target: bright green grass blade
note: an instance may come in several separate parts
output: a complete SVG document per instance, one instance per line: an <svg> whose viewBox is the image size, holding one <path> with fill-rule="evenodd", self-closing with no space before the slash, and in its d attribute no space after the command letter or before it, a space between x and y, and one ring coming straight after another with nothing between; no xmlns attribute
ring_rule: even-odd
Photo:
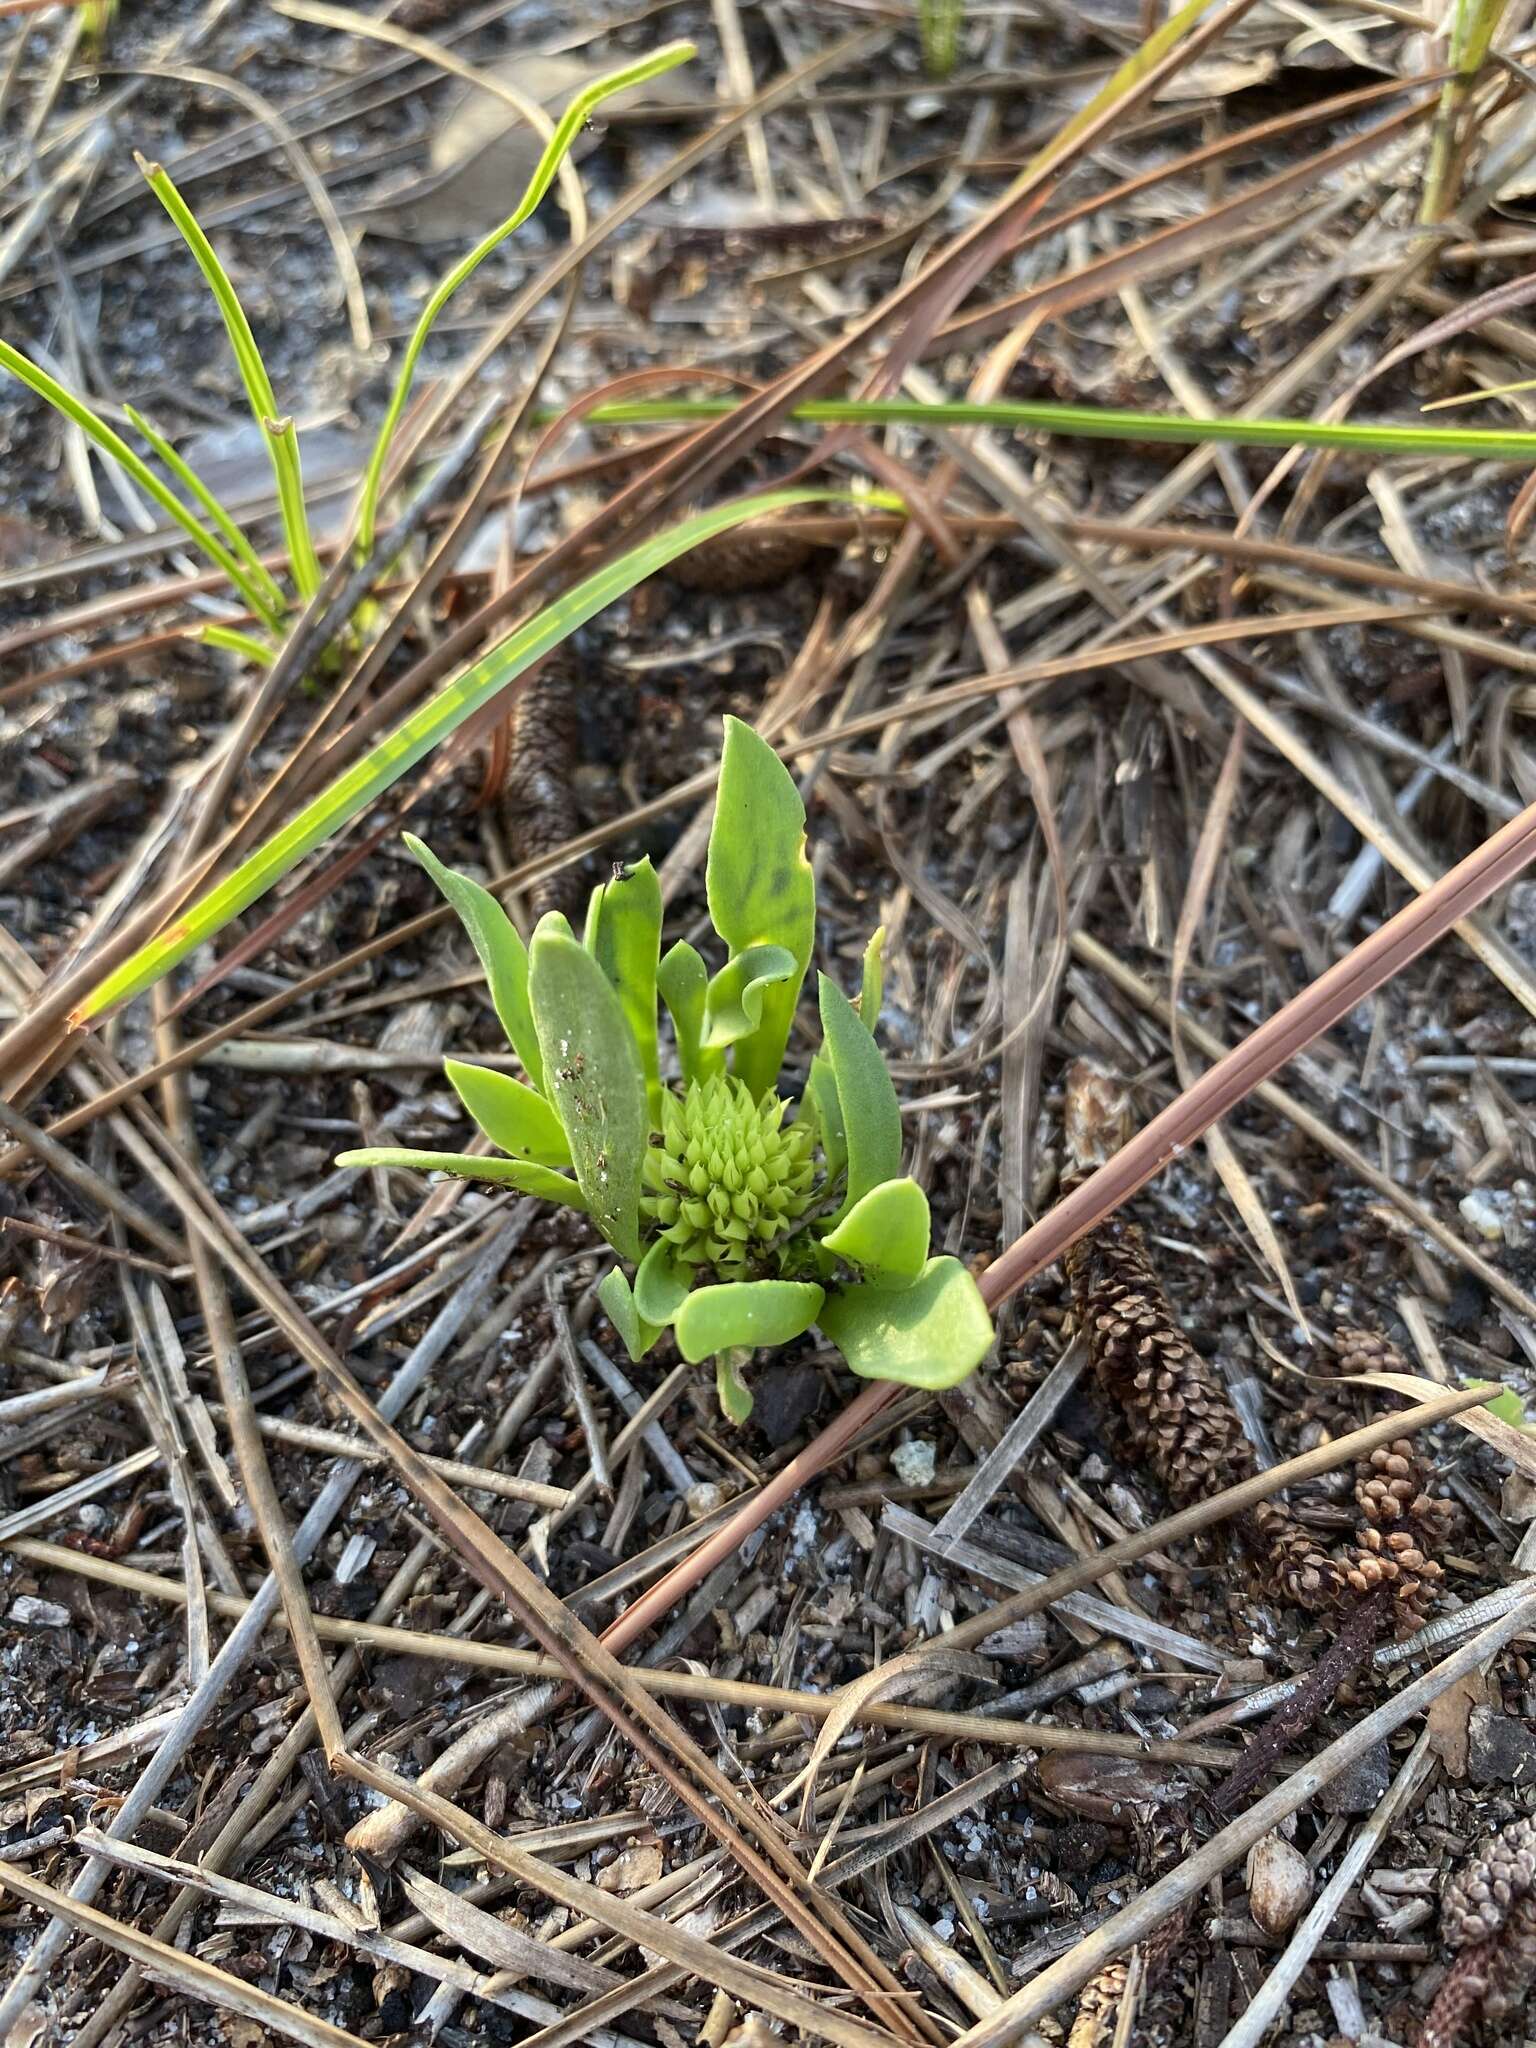
<svg viewBox="0 0 1536 2048"><path fill-rule="evenodd" d="M233 653L262 667L270 666L275 657L275 650L270 644L240 629L217 624L203 626L198 636L203 644Z"/></svg>
<svg viewBox="0 0 1536 2048"><path fill-rule="evenodd" d="M296 589L305 603L319 587L322 575L310 531L293 423L281 417L265 364L235 289L200 224L163 167L136 155L137 165L192 252L215 299L231 343L252 413L268 449Z"/></svg>
<svg viewBox="0 0 1536 2048"><path fill-rule="evenodd" d="M281 608L274 608L264 590L252 579L248 569L91 406L13 346L0 340L0 368L4 368L64 416L125 470L139 488L162 509L225 574L252 610L276 629L281 623Z"/></svg>
<svg viewBox="0 0 1536 2048"><path fill-rule="evenodd" d="M253 579L266 592L274 612L280 616L285 608L283 593L258 555L250 540L206 483L150 421L131 406L124 405L124 412L129 421L195 501L201 506L235 552L246 565Z"/></svg>
<svg viewBox="0 0 1536 2048"><path fill-rule="evenodd" d="M332 836L521 673L616 599L703 541L759 515L809 503L847 499L848 492L785 489L703 511L652 537L592 574L515 631L415 711L227 877L94 989L73 1014L75 1024L86 1022L112 1004L140 993L264 894L304 856ZM858 503L900 509L900 501L888 493L865 492Z"/></svg>
<svg viewBox="0 0 1536 2048"><path fill-rule="evenodd" d="M644 83L694 57L697 46L682 40L663 46L647 58L598 79L575 96L564 111L515 210L487 234L441 279L426 303L410 339L393 392L370 457L361 494L356 547L361 560L372 552L383 473L423 348L434 323L450 299L487 256L537 209L587 117L602 101L619 92Z"/></svg>
<svg viewBox="0 0 1536 2048"><path fill-rule="evenodd" d="M1359 451L1365 454L1452 457L1519 462L1536 461L1536 432L1466 429L1240 417L1199 420L1183 416L1051 403L951 401L939 404L893 399L868 401L814 400L793 408L791 417L808 423L882 426L900 424L947 429L980 426L1095 438L1198 444L1217 443L1257 447L1309 447ZM630 401L598 406L585 416L589 422L617 425L682 423L719 417L734 409L734 400Z"/></svg>

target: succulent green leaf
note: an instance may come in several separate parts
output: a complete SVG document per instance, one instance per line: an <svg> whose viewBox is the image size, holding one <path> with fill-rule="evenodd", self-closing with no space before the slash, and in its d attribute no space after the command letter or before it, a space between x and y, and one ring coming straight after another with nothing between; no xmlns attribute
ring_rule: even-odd
<svg viewBox="0 0 1536 2048"><path fill-rule="evenodd" d="M558 1113L569 1143L575 1172L593 1222L624 1259L638 1264L641 1168L650 1130L645 1080L634 1038L619 998L599 963L576 940L553 927L542 919L530 949L530 999L544 1062L546 1091Z"/></svg>
<svg viewBox="0 0 1536 2048"><path fill-rule="evenodd" d="M825 1158L829 1181L835 1182L847 1167L847 1140L835 1077L830 1063L825 1054L818 1052L812 1056L806 1090L796 1122L809 1120L813 1125Z"/></svg>
<svg viewBox="0 0 1536 2048"><path fill-rule="evenodd" d="M912 1178L886 1180L865 1194L821 1241L822 1248L859 1266L870 1286L889 1289L910 1287L922 1273L930 1248L930 1213L926 1195Z"/></svg>
<svg viewBox="0 0 1536 2048"><path fill-rule="evenodd" d="M557 1115L545 1098L509 1075L471 1064L449 1059L444 1062L444 1072L464 1106L484 1134L506 1155L562 1168L572 1163L570 1147Z"/></svg>
<svg viewBox="0 0 1536 2048"><path fill-rule="evenodd" d="M403 835L407 848L428 873L459 918L478 956L498 1019L534 1087L543 1091L542 1062L528 998L528 951L500 902L481 884L443 864L419 838L407 833Z"/></svg>
<svg viewBox="0 0 1536 2048"><path fill-rule="evenodd" d="M616 991L634 1037L645 1076L650 1117L653 1124L659 1119L660 1082L657 1036L657 987L662 911L660 887L649 857L593 891L589 907L586 943Z"/></svg>
<svg viewBox="0 0 1536 2048"><path fill-rule="evenodd" d="M709 979L705 963L695 948L686 941L678 940L662 959L658 971L658 988L672 1018L683 1082L706 1078L722 1069L722 1055L703 1055L701 1045Z"/></svg>
<svg viewBox="0 0 1536 2048"><path fill-rule="evenodd" d="M634 1285L634 1299L637 1311L646 1322L661 1327L670 1326L691 1290L695 1276L694 1270L676 1258L673 1246L666 1239L658 1239L649 1249L639 1265Z"/></svg>
<svg viewBox="0 0 1536 2048"><path fill-rule="evenodd" d="M544 912L534 929L533 938L535 943L541 935L550 934L573 940L575 936L569 921L563 912L554 909Z"/></svg>
<svg viewBox="0 0 1536 2048"><path fill-rule="evenodd" d="M734 1048L734 1071L758 1097L776 1086L815 934L815 885L805 848L805 812L795 784L774 750L741 721L727 717L719 788L706 868L706 887L712 922L734 956L763 943L784 946L795 965L783 981L765 992L760 1024Z"/></svg>
<svg viewBox="0 0 1536 2048"><path fill-rule="evenodd" d="M761 1025L766 992L796 972L795 957L782 945L766 944L750 947L734 956L708 983L702 1044L707 1050L722 1049L751 1036Z"/></svg>
<svg viewBox="0 0 1536 2048"><path fill-rule="evenodd" d="M960 1383L980 1362L993 1343L993 1325L979 1290L967 1269L952 1256L931 1258L914 1284L901 1291L864 1284L828 1296L817 1318L823 1331L842 1351L850 1368L858 1375L939 1390Z"/></svg>
<svg viewBox="0 0 1536 2048"><path fill-rule="evenodd" d="M420 1151L406 1148L372 1147L337 1154L336 1165L353 1168L384 1167L443 1174L451 1177L510 1186L522 1192L585 1213L589 1204L577 1182L540 1164L528 1160Z"/></svg>
<svg viewBox="0 0 1536 2048"><path fill-rule="evenodd" d="M712 1284L693 1289L679 1310L672 1327L683 1358L692 1364L737 1347L752 1348L785 1344L804 1332L816 1319L824 1299L824 1290L814 1283L768 1280Z"/></svg>
<svg viewBox="0 0 1536 2048"><path fill-rule="evenodd" d="M754 1405L752 1396L741 1376L741 1367L745 1360L745 1354L733 1351L725 1351L716 1356L716 1374L717 1396L724 1415L739 1426L749 1419Z"/></svg>
<svg viewBox="0 0 1536 2048"><path fill-rule="evenodd" d="M863 959L859 1015L873 1036L876 1032L883 998L883 946L886 935L885 926L880 926L872 935L867 945Z"/></svg>
<svg viewBox="0 0 1536 2048"><path fill-rule="evenodd" d="M818 979L825 1052L835 1080L847 1143L847 1179L845 1199L836 1221L846 1216L866 1193L899 1173L901 1146L900 1113L894 1087L873 1037L840 989L824 974Z"/></svg>
<svg viewBox="0 0 1536 2048"><path fill-rule="evenodd" d="M597 1289L598 1299L624 1344L632 1361L640 1361L654 1344L661 1331L640 1316L628 1282L621 1268L614 1266L604 1277Z"/></svg>

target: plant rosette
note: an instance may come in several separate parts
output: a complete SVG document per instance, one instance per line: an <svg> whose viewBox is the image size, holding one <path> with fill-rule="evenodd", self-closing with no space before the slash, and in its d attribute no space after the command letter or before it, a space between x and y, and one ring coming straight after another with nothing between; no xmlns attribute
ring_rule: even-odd
<svg viewBox="0 0 1536 2048"><path fill-rule="evenodd" d="M338 1165L414 1169L503 1184L582 1212L619 1257L597 1294L633 1360L643 1357L668 1329L688 1363L714 1362L721 1407L739 1423L752 1412L744 1373L754 1351L786 1345L817 1324L857 1375L938 1390L959 1383L982 1361L994 1338L990 1316L970 1272L953 1256L931 1256L928 1198L901 1170L901 1124L896 1092L873 1034L881 1003L881 932L867 946L857 1003L823 974L817 978L822 1039L797 1105L779 1093L780 1074L815 942L816 903L802 801L779 756L745 724L729 718L705 874L709 915L727 957L715 971L686 940L661 953L662 895L648 859L594 890L580 939L559 912L542 917L527 947L490 891L406 838L465 926L485 973L493 1006L526 1078L451 1059L446 1078L499 1157L374 1148L341 1154Z"/></svg>

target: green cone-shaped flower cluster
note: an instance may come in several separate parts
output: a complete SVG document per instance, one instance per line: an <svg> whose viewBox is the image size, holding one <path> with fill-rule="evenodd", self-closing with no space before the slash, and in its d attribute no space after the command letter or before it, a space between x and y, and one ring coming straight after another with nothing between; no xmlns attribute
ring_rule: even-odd
<svg viewBox="0 0 1536 2048"><path fill-rule="evenodd" d="M705 1082L693 1081L682 1098L668 1091L663 1097L661 1143L651 1145L644 1160L642 1210L653 1231L674 1245L678 1259L691 1266L710 1265L737 1274L761 1264L764 1254L804 1216L813 1199L815 1173L810 1129L798 1124L781 1129L786 1102L769 1095L759 1104L742 1081L719 1075Z"/></svg>

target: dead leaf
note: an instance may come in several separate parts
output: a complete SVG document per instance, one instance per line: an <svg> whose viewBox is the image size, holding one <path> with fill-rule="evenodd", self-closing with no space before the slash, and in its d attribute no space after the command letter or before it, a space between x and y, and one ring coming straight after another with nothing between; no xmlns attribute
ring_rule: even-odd
<svg viewBox="0 0 1536 2048"><path fill-rule="evenodd" d="M609 1864L598 1873L595 1879L598 1889L610 1895L623 1896L655 1882L662 1876L664 1865L663 1853L659 1842L633 1844L625 1849Z"/></svg>
<svg viewBox="0 0 1536 2048"><path fill-rule="evenodd" d="M1427 1730L1431 1749L1439 1757L1451 1779L1462 1781L1467 1774L1471 1713L1475 1707L1486 1704L1490 1696L1487 1680L1481 1672L1473 1671L1443 1691L1427 1710Z"/></svg>

